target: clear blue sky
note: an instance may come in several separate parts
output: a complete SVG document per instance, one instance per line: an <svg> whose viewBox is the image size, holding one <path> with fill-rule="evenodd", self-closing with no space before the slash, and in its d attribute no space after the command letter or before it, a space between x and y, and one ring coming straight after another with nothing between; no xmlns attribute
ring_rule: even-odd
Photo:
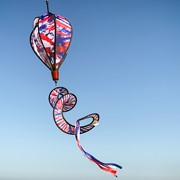
<svg viewBox="0 0 180 180"><path fill-rule="evenodd" d="M49 0L51 12L64 16L71 22L74 31L72 43L67 57L60 70L60 77L59 86L63 86L76 95L78 99L76 107L65 115L71 123L75 123L76 119L93 112L100 113L100 124L95 129L81 136L81 142L84 148L102 161L114 162L123 166L122 171L118 171L118 178L122 180L180 180L180 174L180 0L53 0ZM76 145L75 138L62 133L53 122L52 109L48 102L48 94L54 87L49 70L40 62L31 49L29 42L29 36L31 32L33 19L46 12L45 0L7 1L0 1L1 26L0 31L0 50L1 54L0 79L1 86L0 91L1 108L0 119L0 180L85 180L108 180L115 179L112 175L102 171L83 156Z"/></svg>

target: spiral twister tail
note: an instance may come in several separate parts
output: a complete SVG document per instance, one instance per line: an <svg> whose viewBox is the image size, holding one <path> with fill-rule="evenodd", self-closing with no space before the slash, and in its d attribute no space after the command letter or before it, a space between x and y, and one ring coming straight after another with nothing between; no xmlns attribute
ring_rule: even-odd
<svg viewBox="0 0 180 180"><path fill-rule="evenodd" d="M84 150L80 143L80 135L89 131L99 124L99 116L97 113L93 113L86 116L77 120L75 126L71 124L67 121L63 115L63 113L69 111L74 108L77 102L77 99L75 95L71 93L69 93L67 89L63 87L56 87L50 92L49 97L49 102L53 109L53 114L55 123L60 130L70 135L75 135L76 140L78 147L81 151L86 157L87 158L98 166L103 170L111 173L116 177L117 177L116 173L118 172L113 168L117 168L121 169L122 167L117 164L111 163L104 163L100 161L93 156L91 154ZM80 121L83 121L90 118L92 118L92 122L88 124L83 126L80 126Z"/></svg>

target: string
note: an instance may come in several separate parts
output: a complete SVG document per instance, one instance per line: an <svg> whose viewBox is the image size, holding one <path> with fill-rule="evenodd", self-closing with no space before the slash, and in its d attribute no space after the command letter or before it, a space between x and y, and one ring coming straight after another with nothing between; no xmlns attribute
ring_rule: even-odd
<svg viewBox="0 0 180 180"><path fill-rule="evenodd" d="M49 14L49 5L48 0L46 0L47 11Z"/></svg>

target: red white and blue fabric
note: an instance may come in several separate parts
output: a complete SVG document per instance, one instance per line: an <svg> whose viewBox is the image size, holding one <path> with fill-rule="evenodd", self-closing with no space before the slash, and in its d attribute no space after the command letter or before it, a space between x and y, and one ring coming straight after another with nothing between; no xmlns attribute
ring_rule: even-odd
<svg viewBox="0 0 180 180"><path fill-rule="evenodd" d="M51 91L49 95L49 101L51 105L53 108L53 114L55 123L59 129L66 133L71 135L75 135L76 141L79 148L82 152L88 159L96 164L103 170L113 174L113 175L117 177L116 173L117 173L116 169L114 168L118 168L121 169L122 167L117 164L113 163L104 163L100 161L93 156L91 154L84 150L80 143L80 134L87 132L95 127L99 122L99 115L96 113L90 114L76 121L76 126L72 125L67 121L63 115L63 112L66 112L70 110L76 105L77 99L75 95L70 93L69 93L67 89L63 87L57 87ZM93 118L90 124L84 126L80 126L80 121L84 120L89 118Z"/></svg>
<svg viewBox="0 0 180 180"><path fill-rule="evenodd" d="M75 95L71 93L69 93L67 89L63 87L57 87L51 91L49 95L49 101L51 105L53 108L53 114L55 123L60 130L66 133L71 135L75 135L75 126L71 124L67 121L63 115L63 112L66 112L70 110L76 105L77 99ZM81 120L85 119L92 118L92 120L89 124L80 127L80 133L82 134L86 132L87 132L95 127L95 125L97 125L99 121L99 115L96 113L92 113L94 114L90 114L82 118L81 119Z"/></svg>
<svg viewBox="0 0 180 180"><path fill-rule="evenodd" d="M30 38L31 46L35 53L39 58L51 71L54 70L58 70L60 66L65 58L67 54L68 49L70 45L72 37L72 27L69 21L65 18L63 16L57 15L51 13L47 13L43 15L34 19L34 23L33 24L34 28L30 36Z"/></svg>

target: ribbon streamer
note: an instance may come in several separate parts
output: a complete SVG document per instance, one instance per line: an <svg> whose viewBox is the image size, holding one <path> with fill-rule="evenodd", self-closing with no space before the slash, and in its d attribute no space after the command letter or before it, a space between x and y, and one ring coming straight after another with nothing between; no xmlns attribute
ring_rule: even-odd
<svg viewBox="0 0 180 180"><path fill-rule="evenodd" d="M95 127L99 122L99 116L97 113L93 113L86 116L76 121L76 126L73 125L68 122L63 115L63 112L66 112L71 110L75 106L77 102L77 97L73 94L69 93L67 89L63 87L57 87L51 91L49 95L49 101L53 109L53 115L55 123L60 130L66 133L71 135L75 135L76 140L78 147L84 155L87 158L98 166L103 170L113 174L113 175L117 177L115 168L123 169L120 165L113 163L104 163L100 161L93 156L91 154L84 150L80 143L80 134L87 132ZM80 126L80 121L84 120L90 118L92 118L92 122L84 126Z"/></svg>
<svg viewBox="0 0 180 180"><path fill-rule="evenodd" d="M85 157L86 157L92 162L98 165L102 170L112 173L113 175L117 177L116 173L118 172L113 168L117 168L122 169L122 167L117 164L113 163L104 163L100 161L93 156L91 154L84 150L80 143L80 121L83 119L80 119L76 121L75 135L77 144L80 150L81 150Z"/></svg>

